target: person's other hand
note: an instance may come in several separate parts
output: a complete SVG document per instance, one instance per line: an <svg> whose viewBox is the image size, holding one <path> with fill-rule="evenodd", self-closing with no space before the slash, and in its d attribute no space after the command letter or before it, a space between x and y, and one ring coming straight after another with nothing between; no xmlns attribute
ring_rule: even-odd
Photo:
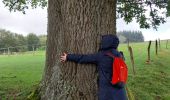
<svg viewBox="0 0 170 100"><path fill-rule="evenodd" d="M60 56L60 60L61 62L65 62L67 58L67 54L66 53L62 53L64 54Z"/></svg>

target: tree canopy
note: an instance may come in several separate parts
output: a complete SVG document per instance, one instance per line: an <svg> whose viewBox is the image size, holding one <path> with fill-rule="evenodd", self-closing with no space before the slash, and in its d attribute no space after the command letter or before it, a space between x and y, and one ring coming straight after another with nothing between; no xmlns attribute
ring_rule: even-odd
<svg viewBox="0 0 170 100"><path fill-rule="evenodd" d="M137 22L140 26L140 28L148 28L153 27L155 30L161 24L165 23L166 21L165 22L166 17L170 15L170 9L169 4L170 6L170 0L117 0L117 18L122 18L128 23L132 22L133 18L135 18ZM47 0L3 0L3 2L7 8L11 11L20 11L24 13L25 15L25 10L31 7L32 8L37 8L37 6L39 6L43 8L48 6Z"/></svg>
<svg viewBox="0 0 170 100"><path fill-rule="evenodd" d="M43 8L47 6L47 0L3 0L3 4L4 3L6 7L9 7L7 8L11 11L15 11L13 12L17 11L21 11L24 15L25 14L25 10L30 8L31 6L34 10L35 7L36 9L38 5L39 6Z"/></svg>

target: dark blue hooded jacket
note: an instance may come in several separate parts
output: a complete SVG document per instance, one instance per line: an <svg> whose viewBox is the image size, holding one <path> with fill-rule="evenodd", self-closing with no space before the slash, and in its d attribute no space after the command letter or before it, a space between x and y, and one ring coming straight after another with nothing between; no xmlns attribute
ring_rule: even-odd
<svg viewBox="0 0 170 100"><path fill-rule="evenodd" d="M119 88L115 86L112 85L110 81L111 81L112 73L112 68L113 58L110 57L106 55L107 52L111 52L116 56L120 57L122 55L116 50L119 44L119 40L116 35L103 35L102 37L101 44L99 50L99 52L95 54L80 55L78 54L68 54L67 59L69 61L73 61L77 63L91 63L96 64L99 72L99 80L98 84L99 88L98 93L98 100L127 100L125 89L126 88Z"/></svg>

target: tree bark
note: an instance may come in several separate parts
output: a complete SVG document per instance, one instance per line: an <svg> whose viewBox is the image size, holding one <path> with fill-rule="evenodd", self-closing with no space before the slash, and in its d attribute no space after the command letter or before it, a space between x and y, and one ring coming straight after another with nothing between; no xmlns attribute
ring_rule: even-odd
<svg viewBox="0 0 170 100"><path fill-rule="evenodd" d="M61 63L60 60L60 56L65 50L69 53L87 54L97 52L99 47L99 43L98 39L101 35L108 34L116 34L116 0L48 0L48 28L47 43L46 60L46 64L43 77L41 84L41 99L44 100L97 100L97 79L96 66L88 64L82 64L82 65L71 62Z"/></svg>

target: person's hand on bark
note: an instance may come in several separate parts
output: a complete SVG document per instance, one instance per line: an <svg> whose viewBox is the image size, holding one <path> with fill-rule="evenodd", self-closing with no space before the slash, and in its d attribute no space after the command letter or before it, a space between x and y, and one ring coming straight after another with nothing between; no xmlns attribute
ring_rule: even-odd
<svg viewBox="0 0 170 100"><path fill-rule="evenodd" d="M60 61L63 62L65 62L67 59L67 53L64 52L60 57Z"/></svg>

